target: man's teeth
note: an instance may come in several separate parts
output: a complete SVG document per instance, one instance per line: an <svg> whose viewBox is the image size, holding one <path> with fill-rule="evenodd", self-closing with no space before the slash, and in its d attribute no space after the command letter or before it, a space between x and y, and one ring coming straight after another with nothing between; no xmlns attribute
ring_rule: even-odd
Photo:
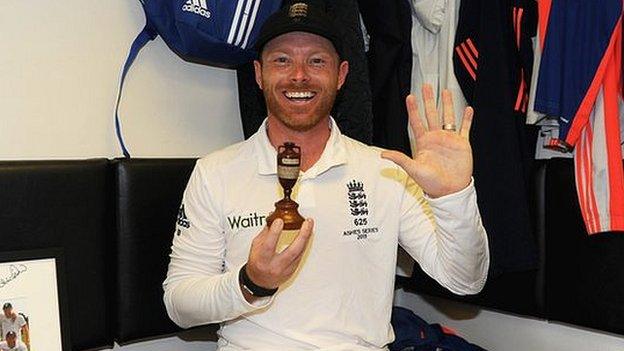
<svg viewBox="0 0 624 351"><path fill-rule="evenodd" d="M285 94L287 98L292 99L305 99L314 97L315 94L312 92L286 92Z"/></svg>

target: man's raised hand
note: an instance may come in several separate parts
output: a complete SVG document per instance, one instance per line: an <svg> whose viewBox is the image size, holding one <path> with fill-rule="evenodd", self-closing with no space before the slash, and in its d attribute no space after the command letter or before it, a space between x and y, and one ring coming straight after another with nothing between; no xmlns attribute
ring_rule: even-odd
<svg viewBox="0 0 624 351"><path fill-rule="evenodd" d="M470 183L473 167L472 151L469 140L469 133L473 115L472 107L467 107L464 112L460 129L456 132L452 95L447 89L442 92L443 118L441 123L435 103L432 87L424 84L422 90L427 128L422 123L414 96L410 94L406 99L409 121L415 140L415 153L412 158L398 151L382 151L382 157L391 160L403 168L408 175L414 179L428 196L435 198L456 192L463 189Z"/></svg>

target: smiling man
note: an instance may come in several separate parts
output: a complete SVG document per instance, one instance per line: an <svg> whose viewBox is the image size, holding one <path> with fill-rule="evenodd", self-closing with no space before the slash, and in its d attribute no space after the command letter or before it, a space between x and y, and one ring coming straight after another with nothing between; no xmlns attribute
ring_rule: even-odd
<svg viewBox="0 0 624 351"><path fill-rule="evenodd" d="M315 34L298 31L283 34L268 42L259 61L255 61L256 79L258 84L264 93L267 104L271 109L271 115L289 129L298 132L306 132L315 127L319 126L320 121L327 118L335 100L337 92L344 83L348 70L348 61L341 61L331 42L327 39ZM304 60L301 62L294 62L294 60ZM327 125L323 125L326 130Z"/></svg>
<svg viewBox="0 0 624 351"><path fill-rule="evenodd" d="M472 156L468 137L473 111L466 109L460 130L456 131L450 93L443 92L443 113L440 119L430 86L422 88L427 126L421 124L413 95L406 99L411 125L417 141L417 151L413 159L397 152L375 149L342 135L330 114L335 98L348 73L349 63L341 59L342 47L340 32L320 1L291 1L263 25L257 45L260 55L255 64L256 80L264 94L269 114L258 132L248 140L213 153L198 161L183 197L185 220L174 236L168 274L164 284L164 301L170 318L182 327L220 322L218 350L384 350L394 337L390 321L398 245L402 246L437 281L459 295L479 292L485 282L489 261L486 235L480 220L472 178ZM284 224L279 218L268 228L264 220L282 194L277 179L276 148L288 140L302 147L301 173L293 194L302 215L307 218L294 242L282 252L276 253L275 247Z"/></svg>

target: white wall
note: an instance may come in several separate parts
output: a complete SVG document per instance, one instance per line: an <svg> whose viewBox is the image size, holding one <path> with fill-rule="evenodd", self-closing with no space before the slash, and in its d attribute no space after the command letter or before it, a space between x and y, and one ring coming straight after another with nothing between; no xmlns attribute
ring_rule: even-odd
<svg viewBox="0 0 624 351"><path fill-rule="evenodd" d="M120 69L125 59L131 42L144 25L144 17L138 0L118 0L96 1L92 0L32 1L3 0L0 6L0 159L25 159L111 157L121 155L114 135L113 112ZM158 38L141 51L127 79L121 111L126 142L133 156L198 156L225 145L242 139L242 129L238 112L235 71L207 67L184 62L172 53Z"/></svg>
<svg viewBox="0 0 624 351"><path fill-rule="evenodd" d="M137 0L91 0L33 1L0 0L0 159L40 159L112 157L121 155L114 134L113 111L119 73L131 41L144 25L143 15ZM153 157L199 156L242 139L242 130L238 113L235 72L186 63L170 52L159 38L141 52L128 78L121 111L126 142L134 156ZM413 294L399 293L397 303L414 309L430 322L443 322L457 329L468 338L492 350L516 351L527 350L607 351L624 349L624 338L576 328L482 310L466 319L457 319L457 315L475 312L470 307L443 301L431 303ZM214 350L215 344L209 341L186 341L176 336L114 348L123 351ZM452 311L449 316L439 310Z"/></svg>

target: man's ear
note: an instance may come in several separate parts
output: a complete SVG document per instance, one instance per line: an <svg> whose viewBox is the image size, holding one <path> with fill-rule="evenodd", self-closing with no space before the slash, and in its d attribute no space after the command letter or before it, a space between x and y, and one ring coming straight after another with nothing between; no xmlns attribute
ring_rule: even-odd
<svg viewBox="0 0 624 351"><path fill-rule="evenodd" d="M338 87L337 85L338 90L340 90L344 83L349 70L349 66L348 61L342 61L339 66L338 77Z"/></svg>
<svg viewBox="0 0 624 351"><path fill-rule="evenodd" d="M253 65L254 63L255 78L256 82L261 90L263 89L262 82L262 65L260 61L256 60L254 60Z"/></svg>

